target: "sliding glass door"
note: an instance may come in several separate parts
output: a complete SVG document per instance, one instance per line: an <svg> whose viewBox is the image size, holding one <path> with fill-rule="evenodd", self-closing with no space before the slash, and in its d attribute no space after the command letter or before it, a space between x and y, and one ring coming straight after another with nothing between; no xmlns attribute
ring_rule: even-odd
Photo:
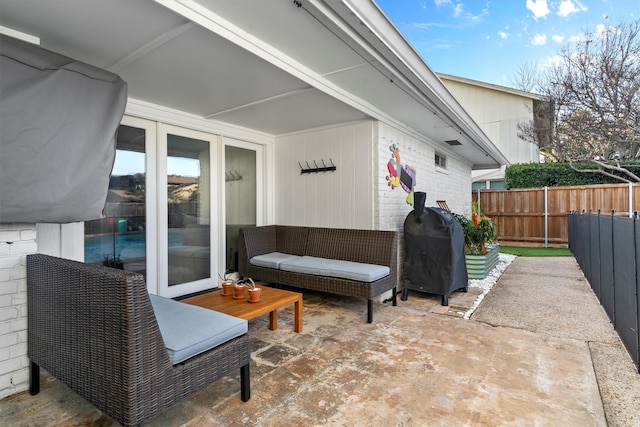
<svg viewBox="0 0 640 427"><path fill-rule="evenodd" d="M143 274L149 284L149 291L155 288L151 285L156 282L156 237L154 208L155 192L153 173L155 166L156 124L151 122L125 116L118 130L115 159L104 211L105 218L84 222L84 261Z"/></svg>
<svg viewBox="0 0 640 427"><path fill-rule="evenodd" d="M261 215L262 209L258 209L262 202L262 191L258 191L258 173L261 173L262 155L262 146L233 139L225 138L225 157L224 180L225 202L226 268L228 272L237 271L238 255L238 237L240 228L254 226L261 222Z"/></svg>
<svg viewBox="0 0 640 427"><path fill-rule="evenodd" d="M116 156L104 212L105 218L84 223L84 262L102 264L144 274L149 292L169 297L176 297L217 287L219 282L218 277L229 271L237 271L237 241L240 228L263 223L264 202L263 191L263 146L243 141L142 119L125 116L119 129L116 150Z"/></svg>
<svg viewBox="0 0 640 427"><path fill-rule="evenodd" d="M218 266L217 228L220 205L217 175L217 151L219 146L218 137L214 135L162 124L159 128L159 168L163 173L159 180L158 206L159 218L159 260L160 294L173 297L208 289L217 286Z"/></svg>

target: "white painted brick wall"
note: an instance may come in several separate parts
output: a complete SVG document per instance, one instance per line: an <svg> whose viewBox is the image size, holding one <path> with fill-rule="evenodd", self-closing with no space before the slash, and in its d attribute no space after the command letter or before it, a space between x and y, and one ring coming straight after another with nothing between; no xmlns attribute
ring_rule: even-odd
<svg viewBox="0 0 640 427"><path fill-rule="evenodd" d="M435 148L430 145L392 127L379 122L373 138L378 141L377 164L379 173L375 189L378 196L374 198L376 216L374 220L377 228L385 230L397 230L400 236L398 250L399 285L398 290L402 289L402 262L404 255L404 221L407 215L413 210L413 206L408 204L406 200L408 194L401 186L391 189L386 178L388 174L387 164L392 154L389 147L395 144L399 151L401 164L414 167L416 171L416 179L414 191L426 192L426 206L437 206L436 200L445 200L449 208L455 213L470 214L471 208L471 165L462 161L447 150L438 150L438 152L447 156L447 168L442 170L435 168ZM382 296L383 300L390 297L390 292Z"/></svg>
<svg viewBox="0 0 640 427"><path fill-rule="evenodd" d="M0 399L15 393L28 389L29 375L27 352L27 309L26 286L26 254L37 252L35 224L0 224Z"/></svg>
<svg viewBox="0 0 640 427"><path fill-rule="evenodd" d="M444 150L438 152L447 156L447 170L436 169L434 160L435 148L383 123L378 123L378 167L379 172L376 190L378 195L376 199L378 204L376 211L378 216L375 220L380 229L398 230L402 236L404 220L413 207L406 202L407 192L400 187L391 189L386 178L388 174L387 164L392 154L388 147L395 144L399 151L401 163L414 167L416 171L416 181L414 190L425 192L427 196L426 206L437 206L436 200L445 200L450 209L455 213L468 214L471 209L471 166L458 159L452 154Z"/></svg>

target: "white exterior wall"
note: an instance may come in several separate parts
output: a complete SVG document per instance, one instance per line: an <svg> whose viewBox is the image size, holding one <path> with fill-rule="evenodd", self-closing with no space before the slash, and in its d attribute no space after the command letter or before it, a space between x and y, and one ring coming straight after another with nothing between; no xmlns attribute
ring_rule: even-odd
<svg viewBox="0 0 640 427"><path fill-rule="evenodd" d="M536 145L522 140L518 137L518 123L529 123L533 117L533 99L513 93L446 79L446 77L441 77L442 81L490 139L511 163L539 162L538 149ZM486 171L477 171L476 176L488 172Z"/></svg>
<svg viewBox="0 0 640 427"><path fill-rule="evenodd" d="M437 150L447 157L447 169L435 168L435 148L383 123L378 123L378 135L377 164L378 170L376 182L376 199L378 216L375 221L383 229L397 230L402 235L405 218L414 208L406 202L407 192L400 187L391 189L386 178L388 174L387 164L391 156L390 146L395 144L399 151L401 163L414 167L416 171L416 179L414 191L426 192L426 206L437 206L436 200L444 200L452 211L461 214L470 213L471 199L471 165L462 161L446 150Z"/></svg>
<svg viewBox="0 0 640 427"><path fill-rule="evenodd" d="M288 135L276 138L274 152L275 223L285 225L316 226L321 227L375 229L373 206L373 154L374 150L373 133L375 122L367 121L340 126L323 128ZM302 174L300 166L315 168L314 160L320 168L323 160L328 167L332 160L337 171Z"/></svg>
<svg viewBox="0 0 640 427"><path fill-rule="evenodd" d="M0 224L0 399L15 393L28 389L29 377L27 350L27 304L26 281L26 255L37 251L36 238L36 224Z"/></svg>
<svg viewBox="0 0 640 427"><path fill-rule="evenodd" d="M436 200L445 200L452 211L459 213L470 213L471 165L459 159L447 150L437 150L447 157L447 169L436 168L434 160L435 148L384 123L371 121L335 127L318 129L277 138L275 146L275 224L348 228L368 228L399 231L402 235L404 220L413 207L406 202L408 193L400 187L391 189L386 178L388 174L387 164L392 154L388 147L394 144L398 147L402 164L408 164L416 169L415 191L427 192L427 206L436 206ZM300 175L299 161L305 168L307 160L313 168L313 159L318 163L331 158L338 169L334 172L318 173Z"/></svg>
<svg viewBox="0 0 640 427"><path fill-rule="evenodd" d="M416 184L413 190L427 192L427 206L436 206L436 200L445 200L452 212L469 214L471 202L471 165L454 156L450 151L437 149L447 157L447 169L435 168L435 148L384 123L371 121L298 133L278 138L275 145L275 223L289 225L394 230L399 232L398 264L401 271L404 248L403 239L404 220L413 207L407 203L407 192L400 186L392 189L387 182L388 170L387 165L392 153L389 149L394 143L399 150L401 164L415 167L416 173ZM313 160L326 162L330 157L338 169L333 172L300 175L299 161L305 168L307 160L313 168ZM391 291L379 297L383 300L391 298Z"/></svg>

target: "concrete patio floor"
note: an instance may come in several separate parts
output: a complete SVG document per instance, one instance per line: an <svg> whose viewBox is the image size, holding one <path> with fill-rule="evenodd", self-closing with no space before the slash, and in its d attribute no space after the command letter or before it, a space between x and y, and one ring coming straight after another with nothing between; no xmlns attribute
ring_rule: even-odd
<svg viewBox="0 0 640 427"><path fill-rule="evenodd" d="M144 424L150 426L585 426L639 426L640 376L572 257L558 258L516 258L468 321L461 318L482 291L473 288L467 293L457 292L451 295L449 308L439 305L440 298L410 291L408 301L374 305L374 324L366 324L366 303L361 300L304 292L304 331L293 333L293 307L280 310L278 331L268 330L268 315L249 322L249 332L252 338L251 401L244 403L239 398L239 374L217 382ZM41 393L31 397L26 391L0 401L0 425L23 426L112 426L117 424L59 382L44 373Z"/></svg>

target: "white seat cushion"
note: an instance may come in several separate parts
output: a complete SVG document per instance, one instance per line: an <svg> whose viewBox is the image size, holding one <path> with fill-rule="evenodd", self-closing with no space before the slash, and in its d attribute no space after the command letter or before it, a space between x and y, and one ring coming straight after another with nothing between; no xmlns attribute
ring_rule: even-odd
<svg viewBox="0 0 640 427"><path fill-rule="evenodd" d="M248 332L248 324L246 320L215 311L150 294L150 298L162 336L172 364L177 364L181 362Z"/></svg>
<svg viewBox="0 0 640 427"><path fill-rule="evenodd" d="M335 277L364 282L373 282L386 276L390 273L389 267L385 266L347 261L304 256L296 259L285 261L280 263L280 269L282 270L307 274L324 276Z"/></svg>

